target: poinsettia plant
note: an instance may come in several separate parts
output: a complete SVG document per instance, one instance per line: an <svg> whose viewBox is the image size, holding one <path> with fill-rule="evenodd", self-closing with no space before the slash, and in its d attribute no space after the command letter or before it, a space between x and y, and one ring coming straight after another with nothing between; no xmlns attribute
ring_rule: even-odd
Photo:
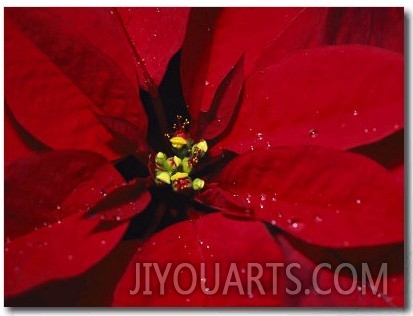
<svg viewBox="0 0 413 316"><path fill-rule="evenodd" d="M403 36L403 8L5 8L5 297L7 306L391 306L404 306L403 244L404 240L403 148L404 99Z"/></svg>

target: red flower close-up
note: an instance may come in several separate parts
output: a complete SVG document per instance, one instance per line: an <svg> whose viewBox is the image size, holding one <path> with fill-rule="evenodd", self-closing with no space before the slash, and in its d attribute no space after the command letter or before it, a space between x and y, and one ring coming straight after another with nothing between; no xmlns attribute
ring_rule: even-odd
<svg viewBox="0 0 413 316"><path fill-rule="evenodd" d="M404 307L404 8L159 8L4 8L4 145L5 174L4 209L5 239L4 250L5 306L227 307Z"/></svg>

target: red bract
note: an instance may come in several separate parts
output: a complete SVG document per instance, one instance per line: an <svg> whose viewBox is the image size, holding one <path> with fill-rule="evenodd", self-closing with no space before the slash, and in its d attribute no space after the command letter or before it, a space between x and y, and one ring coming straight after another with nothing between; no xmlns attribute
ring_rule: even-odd
<svg viewBox="0 0 413 316"><path fill-rule="evenodd" d="M5 15L5 286L6 304L16 306L40 305L187 306L403 306L403 283L404 218L403 213L403 103L403 10L380 8L222 8L218 9L194 8L84 8L6 8ZM175 146L187 141L187 131L195 142L206 139L209 151L189 173L171 174L155 161L156 152L173 153L165 136L178 114L191 120L191 127L178 131ZM174 192L168 182L173 176L191 186L188 176L205 179L197 192ZM382 264L387 262L386 279L388 291L378 290L360 276L367 263L372 281L382 279ZM345 273L335 270L343 264L351 265L358 272L354 282L348 267ZM140 292L133 293L138 269L141 273ZM171 269L163 287L157 278L167 269ZM182 294L194 284L189 266L194 267L196 284L190 293ZM319 263L331 268L318 271L318 284L313 278ZM321 294L317 287L333 289L329 294ZM186 268L174 273L179 264L186 264ZM279 264L275 273L267 264ZM222 274L215 278L216 263ZM260 278L262 288L250 277ZM347 296L340 290L354 288ZM161 170L166 177L154 179ZM88 284L87 296L81 285ZM173 166L182 163L173 159ZM68 289L74 293L61 294Z"/></svg>

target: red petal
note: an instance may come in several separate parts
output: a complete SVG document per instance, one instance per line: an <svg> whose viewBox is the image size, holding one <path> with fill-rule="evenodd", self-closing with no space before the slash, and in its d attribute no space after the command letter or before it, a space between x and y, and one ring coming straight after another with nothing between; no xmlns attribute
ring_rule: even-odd
<svg viewBox="0 0 413 316"><path fill-rule="evenodd" d="M171 58L180 48L184 39L190 8L118 8L123 20L137 51L143 62L140 66L145 68L150 76L154 81L156 85L159 85L165 73L168 63ZM141 73L139 73L140 84L146 88L147 78Z"/></svg>
<svg viewBox="0 0 413 316"><path fill-rule="evenodd" d="M15 307L66 307L70 306L83 307L98 307L110 306L112 299L112 295L119 280L140 243L134 240L120 241L115 248L101 261L80 275L75 277L50 281L14 297L6 298L5 305Z"/></svg>
<svg viewBox="0 0 413 316"><path fill-rule="evenodd" d="M41 143L20 126L15 119L11 112L8 108L6 103L4 113L4 161L6 166L12 162L18 159L23 157L28 156L37 152L43 151L49 149L45 145Z"/></svg>
<svg viewBox="0 0 413 316"><path fill-rule="evenodd" d="M106 198L101 201L92 208L89 212L89 214L99 214L101 219L108 220L124 221L130 219L144 210L145 210L151 200L151 194L146 190L144 180L139 178L136 183L122 186L116 189L106 196L106 191L105 194Z"/></svg>
<svg viewBox="0 0 413 316"><path fill-rule="evenodd" d="M403 48L404 38L403 34L404 22L403 8L305 8L291 22L281 35L277 37L262 52L257 62L257 67L262 69L278 61L296 51L325 45L352 44L372 45L403 53Z"/></svg>
<svg viewBox="0 0 413 316"><path fill-rule="evenodd" d="M326 34L324 41L328 44L355 44L372 45L396 51L400 53L404 53L404 10L400 7L396 7L390 8L330 8Z"/></svg>
<svg viewBox="0 0 413 316"><path fill-rule="evenodd" d="M244 59L241 58L220 84L216 92L210 109L206 112L200 112L198 122L192 125L197 128L195 134L197 139L202 138L209 141L214 140L227 130L232 120L233 120L237 105L239 104L241 93L243 87L244 71L243 73L244 65Z"/></svg>
<svg viewBox="0 0 413 316"><path fill-rule="evenodd" d="M101 199L112 190L124 182L123 178L105 158L97 154L81 151L54 151L21 159L10 165L5 171L5 233L8 238L13 238L31 231L42 226L54 223L78 211L87 209Z"/></svg>
<svg viewBox="0 0 413 316"><path fill-rule="evenodd" d="M341 149L345 149L376 141L403 127L404 120L403 73L403 56L398 54L376 48L356 46L337 46L316 49L293 55L270 67L257 73L246 82L244 98L239 115L231 132L219 145L240 152L255 148L281 145L316 144Z"/></svg>
<svg viewBox="0 0 413 316"><path fill-rule="evenodd" d="M255 67L255 63L259 53L269 42L283 31L302 9L298 8L224 8L220 10L200 8L192 10L188 25L188 32L183 46L182 59L182 79L184 96L191 112L192 118L196 120L199 110L204 111L209 109L217 87L239 58L244 54L245 60L245 76L249 75Z"/></svg>
<svg viewBox="0 0 413 316"><path fill-rule="evenodd" d="M120 306L278 306L282 303L283 295L280 290L277 295L272 295L272 269L266 268L265 264L269 262L279 262L283 259L280 251L263 225L257 222L246 222L227 219L218 214L211 214L196 220L183 222L169 227L155 235L145 243L132 260L115 293L113 305ZM188 263L194 267L197 274L196 287L193 293L186 296L178 293L173 283L173 274L177 266L182 263ZM247 287L245 281L245 272L247 264L252 262L261 264L264 271L261 281L266 295L260 295L257 288L253 285L252 297L247 295ZM165 295L159 295L160 291L159 282L152 266L149 276L151 295L144 295L145 285L143 263L150 263L157 264L162 273L169 261L172 265L165 284ZM238 294L238 290L231 286L227 295L222 295L229 266L232 262L236 263L244 290L245 295ZM204 283L213 291L215 287L215 263L220 263L219 288L215 295L204 295L199 284ZM188 289L191 284L191 275L187 269L182 269L183 273L179 275L179 285L183 289ZM140 263L141 279L140 291L134 296L129 293L135 289L136 276L136 263ZM206 271L205 276L206 280L201 280L200 267L201 262L205 263ZM277 285L283 286L283 279L279 278Z"/></svg>
<svg viewBox="0 0 413 316"><path fill-rule="evenodd" d="M18 160L6 169L5 178L5 218L6 254L5 259L6 295L13 295L46 281L79 274L104 257L115 245L122 236L128 224L100 226L100 217L84 218L84 212L125 181L105 158L97 154L79 151L63 151L61 152L50 152Z"/></svg>
<svg viewBox="0 0 413 316"><path fill-rule="evenodd" d="M65 218L62 222L43 228L20 237L5 245L5 296L14 295L47 281L77 275L83 272L106 256L116 245L123 235L127 227L127 223L111 225L102 230L98 229L100 219L94 218L84 219L82 212Z"/></svg>
<svg viewBox="0 0 413 316"><path fill-rule="evenodd" d="M245 205L245 209L241 207L225 210L225 203L217 199L206 199L210 206L215 206L231 213L238 210L240 217L244 214L262 219L307 242L330 247L351 247L386 244L403 241L404 237L403 202L403 189L390 173L372 161L361 156L349 153L314 147L280 147L272 150L251 152L240 156L231 161L220 173L217 179L221 190L225 191L238 201L238 205ZM213 195L206 190L199 198Z"/></svg>
<svg viewBox="0 0 413 316"><path fill-rule="evenodd" d="M114 139L95 117L94 113L123 117L138 127L144 141L147 122L143 108L140 103L135 83L122 71L126 64L133 69L134 64L127 47L114 23L115 22L108 11L101 9L83 11L79 9L60 9L55 12L47 9L10 9L6 10L5 28L5 92L9 106L18 122L39 140L56 149L92 149L113 159L118 156L110 143ZM92 28L97 31L93 35L101 40L90 40L90 32ZM56 17L57 12L65 16L63 20ZM111 46L110 50L101 47ZM73 26L79 24L79 29Z"/></svg>

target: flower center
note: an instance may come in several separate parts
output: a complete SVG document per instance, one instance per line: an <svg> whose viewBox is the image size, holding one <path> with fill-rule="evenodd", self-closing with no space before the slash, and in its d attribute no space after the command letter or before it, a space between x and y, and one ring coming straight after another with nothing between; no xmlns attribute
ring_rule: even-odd
<svg viewBox="0 0 413 316"><path fill-rule="evenodd" d="M200 178L192 179L190 175L193 169L198 163L201 158L205 155L209 147L204 139L194 144L194 141L186 131L189 121L187 120L182 121L182 117L178 116L178 123L173 125L173 133L166 135L170 142L174 156L169 157L162 152L158 152L155 158L155 184L159 186L165 186L170 185L175 192L187 192L193 190L197 191L202 189L206 183Z"/></svg>

